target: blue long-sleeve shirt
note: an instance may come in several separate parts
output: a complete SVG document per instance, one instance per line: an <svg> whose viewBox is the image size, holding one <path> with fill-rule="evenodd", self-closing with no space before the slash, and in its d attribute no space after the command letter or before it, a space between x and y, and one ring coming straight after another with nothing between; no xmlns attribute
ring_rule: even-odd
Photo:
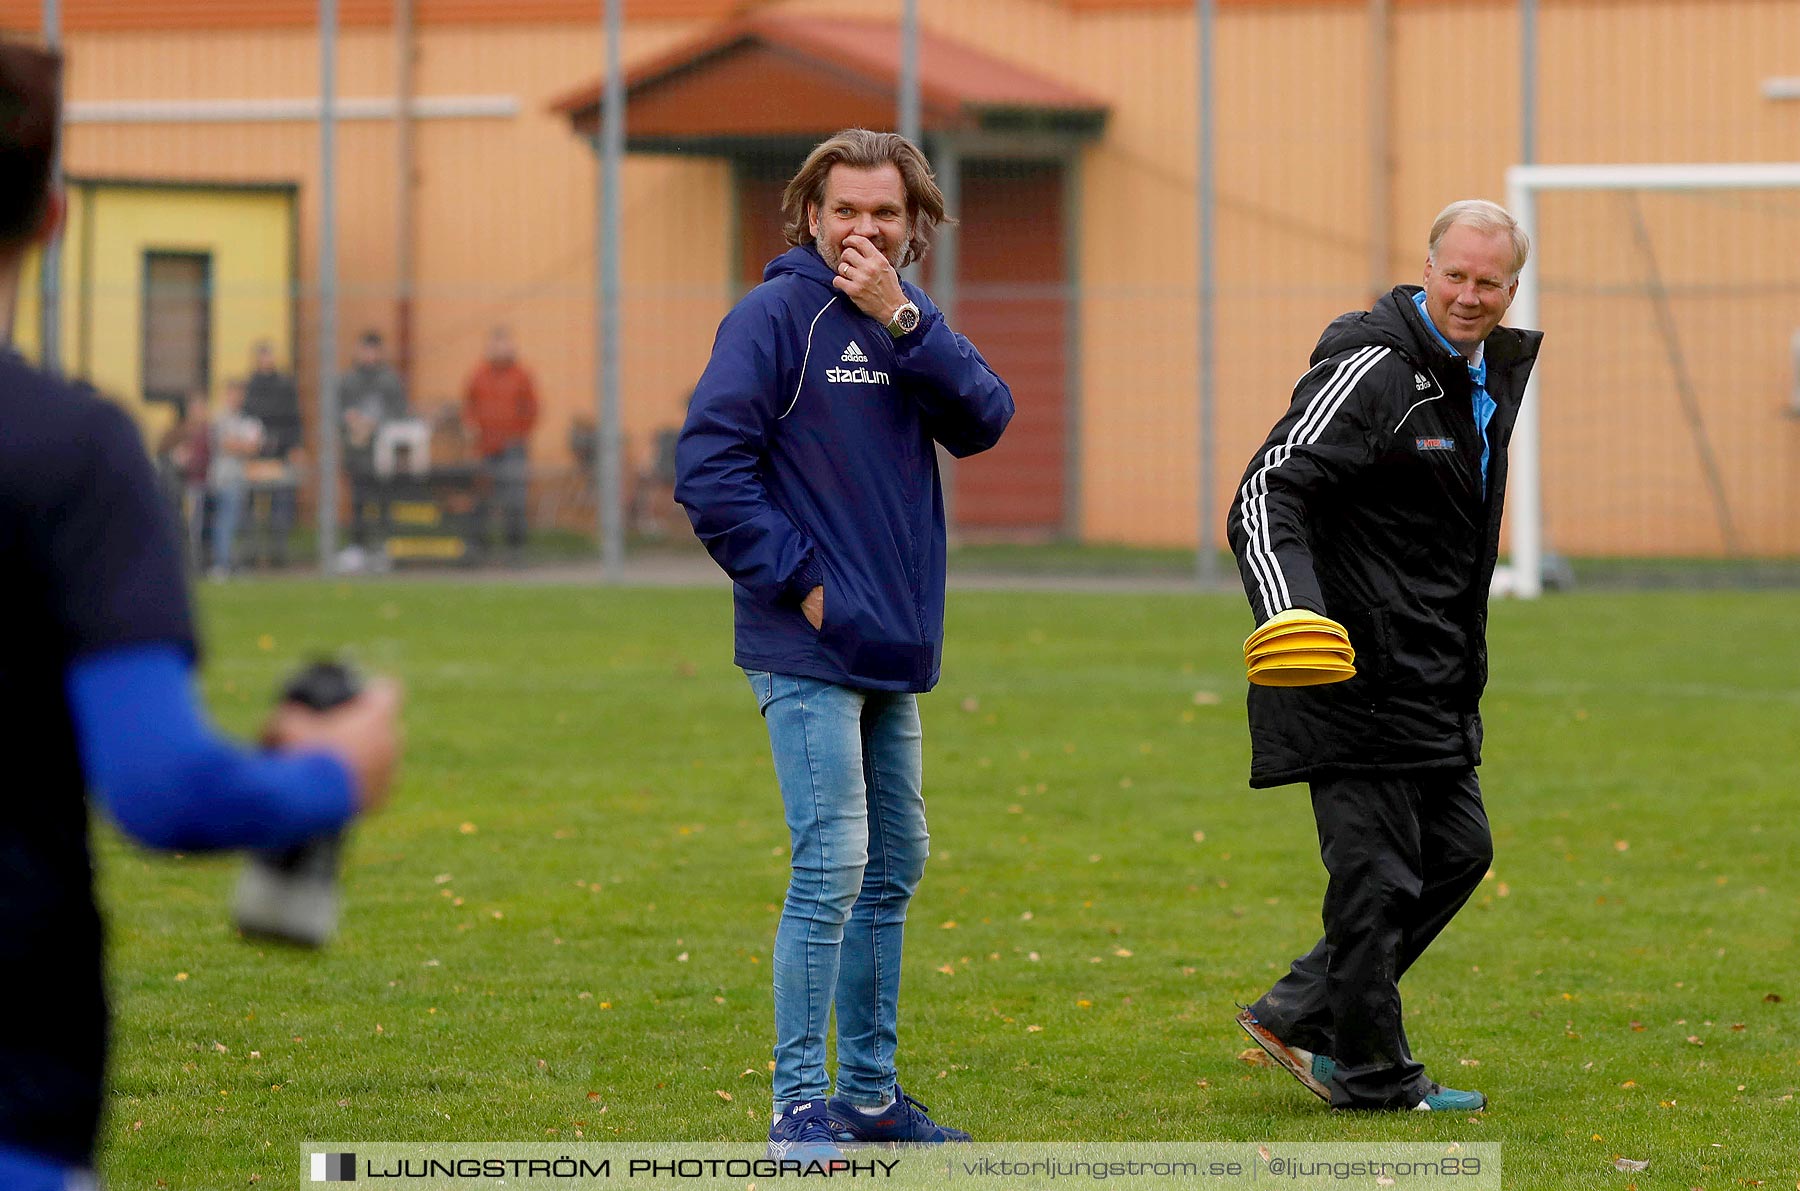
<svg viewBox="0 0 1800 1191"><path fill-rule="evenodd" d="M336 831L354 814L353 778L344 761L328 753L256 753L224 739L207 726L193 692L186 652L172 644L153 643L123 647L79 658L68 671L67 690L83 765L91 789L123 832L149 847L173 850L205 850L242 847L279 848Z"/></svg>

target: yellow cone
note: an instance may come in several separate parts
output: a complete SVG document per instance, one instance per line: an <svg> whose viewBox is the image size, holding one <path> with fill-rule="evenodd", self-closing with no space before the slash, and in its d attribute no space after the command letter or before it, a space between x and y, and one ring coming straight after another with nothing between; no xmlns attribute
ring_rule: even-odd
<svg viewBox="0 0 1800 1191"><path fill-rule="evenodd" d="M1248 672L1249 681L1253 684L1271 687L1295 687L1328 684L1346 680L1355 676L1356 669L1348 664L1328 667L1318 666L1289 668L1269 666L1252 667Z"/></svg>
<svg viewBox="0 0 1800 1191"><path fill-rule="evenodd" d="M1297 631L1283 635L1267 638L1248 649L1245 655L1247 662L1259 657L1274 656L1291 652L1322 651L1342 654L1345 661L1354 661L1354 650L1346 639L1328 632L1306 631Z"/></svg>
<svg viewBox="0 0 1800 1191"><path fill-rule="evenodd" d="M1289 609L1268 620L1245 639L1244 647L1247 653L1252 651L1265 640L1278 636L1299 632L1329 632L1344 640L1348 640L1348 634L1342 625L1335 621L1304 609Z"/></svg>

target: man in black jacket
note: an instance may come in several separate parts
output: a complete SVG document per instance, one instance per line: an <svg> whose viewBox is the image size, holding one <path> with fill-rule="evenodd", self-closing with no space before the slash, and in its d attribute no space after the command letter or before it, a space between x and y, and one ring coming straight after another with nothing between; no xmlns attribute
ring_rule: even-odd
<svg viewBox="0 0 1800 1191"><path fill-rule="evenodd" d="M1249 688L1253 788L1308 781L1329 884L1323 906L1324 938L1237 1020L1277 1061L1333 1107L1470 1111L1485 1107L1485 1096L1440 1087L1411 1056L1396 983L1471 895L1489 868L1493 847L1476 775L1482 734L1478 705L1487 674L1485 605L1498 551L1508 445L1541 334L1499 327L1530 249L1525 233L1502 207L1473 199L1446 207L1432 226L1423 287L1399 286L1368 310L1340 316L1326 329L1285 413L1252 459L1230 511L1228 530L1258 626L1288 609L1304 609L1341 621L1356 651L1357 677L1331 685Z"/></svg>
<svg viewBox="0 0 1800 1191"><path fill-rule="evenodd" d="M259 421L263 432L257 458L276 460L286 469L290 481L303 440L303 428L295 378L278 370L273 342L259 339L253 349L253 369L247 380L242 413ZM263 557L277 567L286 565L288 541L296 516L296 484L283 482L270 489L266 518L260 525L259 543L267 549Z"/></svg>

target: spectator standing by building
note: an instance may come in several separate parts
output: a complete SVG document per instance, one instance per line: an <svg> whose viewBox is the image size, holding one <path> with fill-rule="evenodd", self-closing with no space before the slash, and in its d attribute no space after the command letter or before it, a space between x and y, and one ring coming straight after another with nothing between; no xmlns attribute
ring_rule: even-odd
<svg viewBox="0 0 1800 1191"><path fill-rule="evenodd" d="M210 416L205 391L197 389L182 401L178 420L159 438L156 454L164 482L182 526L191 566L202 566L201 543L208 510L207 502L210 455Z"/></svg>
<svg viewBox="0 0 1800 1191"><path fill-rule="evenodd" d="M540 410L532 374L518 361L516 345L508 328L498 325L489 332L483 361L472 371L464 387L463 416L473 435L487 485L481 520L484 540L490 540L495 513L502 519L509 562L520 561L526 540L529 473L528 442Z"/></svg>
<svg viewBox="0 0 1800 1191"><path fill-rule="evenodd" d="M367 545L367 506L375 495L374 454L376 434L385 423L407 417L409 409L403 380L388 361L384 342L380 332L370 328L362 333L354 350L352 367L341 376L338 389L339 407L342 420L343 464L351 489L351 541L356 548Z"/></svg>
<svg viewBox="0 0 1800 1191"><path fill-rule="evenodd" d="M256 420L261 428L261 441L256 458L279 463L281 476L271 478L264 515L257 536L262 559L277 567L286 565L289 539L296 517L298 474L303 445L303 427L295 378L278 369L273 343L266 339L256 342L252 352L252 370L246 382L242 413Z"/></svg>
<svg viewBox="0 0 1800 1191"><path fill-rule="evenodd" d="M247 501L246 461L262 456L267 430L261 421L247 413L247 387L244 381L234 380L227 383L223 407L213 420L208 485L212 500L210 575L218 580L227 577L233 572L236 539Z"/></svg>

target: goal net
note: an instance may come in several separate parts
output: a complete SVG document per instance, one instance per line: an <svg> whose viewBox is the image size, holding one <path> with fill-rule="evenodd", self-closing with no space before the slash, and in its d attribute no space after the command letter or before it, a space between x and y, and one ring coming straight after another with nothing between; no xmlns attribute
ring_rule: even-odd
<svg viewBox="0 0 1800 1191"><path fill-rule="evenodd" d="M1532 235L1534 249L1507 321L1545 330L1545 346L1512 442L1507 564L1496 574L1495 591L1529 597L1576 577L1638 576L1727 583L1800 577L1800 163L1752 164L1514 166L1508 173L1509 206Z"/></svg>

